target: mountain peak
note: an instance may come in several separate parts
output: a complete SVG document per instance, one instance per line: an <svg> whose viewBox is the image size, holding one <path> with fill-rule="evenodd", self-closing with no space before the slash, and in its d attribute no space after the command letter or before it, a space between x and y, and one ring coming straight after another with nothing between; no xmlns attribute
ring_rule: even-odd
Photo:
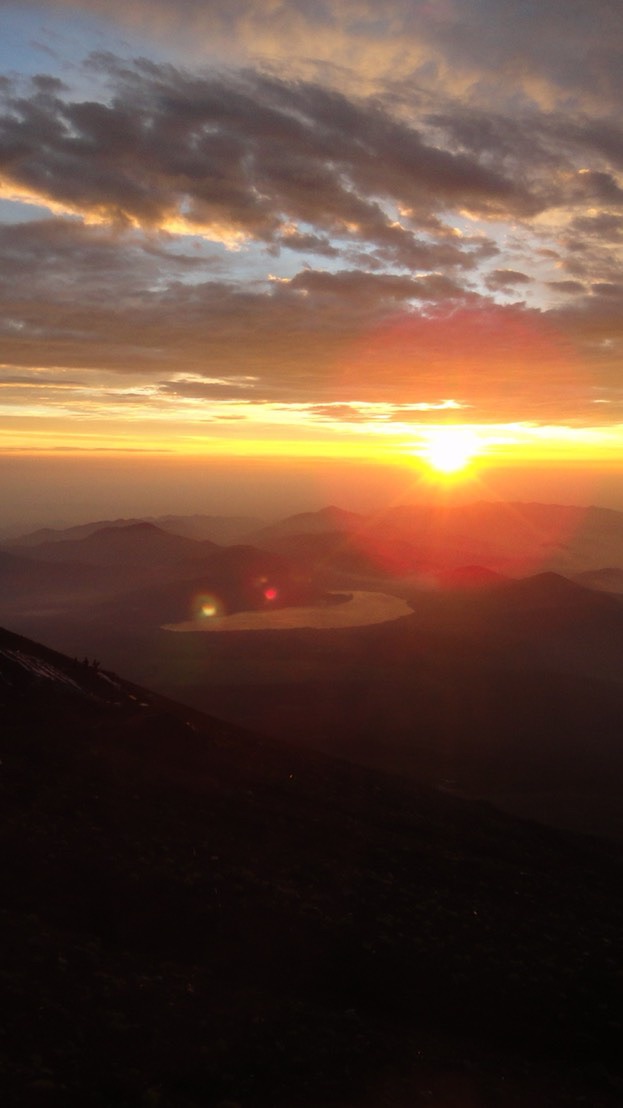
<svg viewBox="0 0 623 1108"><path fill-rule="evenodd" d="M103 527L93 532L84 539L84 542L101 540L104 537L113 536L116 538L120 536L148 534L159 534L163 535L168 533L153 523L145 521L131 521L123 524Z"/></svg>

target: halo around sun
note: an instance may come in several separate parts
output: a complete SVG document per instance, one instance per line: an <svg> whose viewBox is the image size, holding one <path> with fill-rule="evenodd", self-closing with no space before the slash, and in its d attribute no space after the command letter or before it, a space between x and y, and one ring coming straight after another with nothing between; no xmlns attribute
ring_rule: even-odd
<svg viewBox="0 0 623 1108"><path fill-rule="evenodd" d="M469 428L457 426L435 427L427 431L424 445L421 451L421 455L430 468L439 473L448 475L457 474L466 469L475 456L482 451L482 447L475 432Z"/></svg>

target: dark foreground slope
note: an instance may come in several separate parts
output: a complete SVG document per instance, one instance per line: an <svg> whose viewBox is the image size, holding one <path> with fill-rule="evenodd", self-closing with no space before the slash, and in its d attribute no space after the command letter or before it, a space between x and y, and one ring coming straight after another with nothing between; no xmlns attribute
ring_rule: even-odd
<svg viewBox="0 0 623 1108"><path fill-rule="evenodd" d="M619 945L623 921L622 858L617 847L540 828L430 790L403 787L398 780L264 740L157 697L5 632L0 632L4 892L2 977L12 1016L1 1048L8 1102L18 1105L191 1108L277 1106L377 1108L586 1105L614 1108L623 1093L620 1051L622 983Z"/></svg>

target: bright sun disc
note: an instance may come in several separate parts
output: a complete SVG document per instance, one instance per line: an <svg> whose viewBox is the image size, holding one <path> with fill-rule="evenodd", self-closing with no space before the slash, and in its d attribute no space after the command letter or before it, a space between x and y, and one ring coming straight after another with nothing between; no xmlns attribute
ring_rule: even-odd
<svg viewBox="0 0 623 1108"><path fill-rule="evenodd" d="M442 474L452 474L457 473L464 469L481 449L478 439L474 432L467 428L459 427L443 427L430 430L427 434L426 442L421 455L431 468Z"/></svg>

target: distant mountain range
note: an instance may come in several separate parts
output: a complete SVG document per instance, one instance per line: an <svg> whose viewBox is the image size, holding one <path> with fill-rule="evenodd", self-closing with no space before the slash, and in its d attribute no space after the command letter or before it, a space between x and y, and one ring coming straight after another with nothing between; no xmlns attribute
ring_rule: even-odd
<svg viewBox="0 0 623 1108"><path fill-rule="evenodd" d="M206 540L226 544L238 542L263 525L261 520L255 517L195 515L185 516L168 515L164 516L97 521L65 528L44 528L7 540L7 545L23 547L58 542L83 539L98 531L114 528L126 528L137 524L150 523L165 531L201 541Z"/></svg>
<svg viewBox="0 0 623 1108"><path fill-rule="evenodd" d="M520 576L548 569L569 575L623 568L623 513L607 509L536 504L480 502L443 508L427 505L397 506L367 517L335 507L295 515L268 526L258 526L256 520L238 517L170 516L156 520L102 521L60 531L41 530L5 545L6 550L53 560L73 560L96 547L71 547L71 559L52 547L105 534L112 550L110 532L151 523L155 529L197 541L210 541L225 545L242 542L312 562L322 560L354 572L378 569L390 576L460 569L464 566L480 566L503 575Z"/></svg>
<svg viewBox="0 0 623 1108"><path fill-rule="evenodd" d="M229 720L281 738L296 734L301 744L438 784L495 799L512 809L566 825L623 835L618 798L623 784L619 719L623 718L623 603L618 589L623 571L622 514L538 505L477 504L435 512L425 507L390 509L380 517L364 517L335 508L299 515L254 532L247 543L225 546L172 533L146 521L95 527L89 534L0 549L0 621L77 657L94 656L140 683ZM334 593L344 604L357 590L393 594L411 607L412 613L375 627L269 630L233 631L227 636L209 634L213 620L235 612L322 604ZM550 568L555 560L579 569L576 581ZM162 626L180 622L197 633L174 635Z"/></svg>
<svg viewBox="0 0 623 1108"><path fill-rule="evenodd" d="M595 590L614 593L623 593L623 569L616 567L605 567L601 569L585 571L576 575L575 580L586 587Z"/></svg>
<svg viewBox="0 0 623 1108"><path fill-rule="evenodd" d="M98 527L83 537L48 540L35 543L31 541L21 545L12 542L10 550L14 553L39 561L56 562L75 562L82 565L99 566L121 565L126 566L141 565L145 567L170 565L204 557L218 549L216 544L207 540L199 541L166 531L149 522L133 522L122 526Z"/></svg>
<svg viewBox="0 0 623 1108"><path fill-rule="evenodd" d="M584 509L557 505L480 502L450 507L422 505L392 507L376 515L364 517L329 509L314 516L293 517L264 530L250 540L271 548L288 549L286 544L296 537L299 555L304 550L303 535L339 534L343 550L374 553L375 542L383 551L393 547L398 552L402 571L415 573L454 569L467 565L480 565L492 571L512 576L521 576L547 569L570 575L615 566L623 567L623 513L599 508Z"/></svg>
<svg viewBox="0 0 623 1108"><path fill-rule="evenodd" d="M5 1018L3 1084L7 1104L100 1108L105 1104L158 1104L166 1108L243 1104L249 1108L430 1104L569 1105L616 1108L623 1083L620 1042L623 857L616 846L518 821L490 807L302 749L295 733L283 744L208 717L105 671L92 659L73 659L0 629L0 691L3 815L0 838L3 884L0 943ZM447 689L448 712L462 709ZM544 734L553 721L534 718Z"/></svg>
<svg viewBox="0 0 623 1108"><path fill-rule="evenodd" d="M83 537L11 546L0 551L0 616L14 622L22 617L27 621L19 625L39 633L43 630L36 620L52 615L62 621L109 618L123 626L131 612L134 619L146 618L155 629L163 622L191 619L196 597L212 597L219 614L297 604L314 604L325 594L311 579L310 573L277 553L242 544L226 546L173 534L145 521L95 529Z"/></svg>

